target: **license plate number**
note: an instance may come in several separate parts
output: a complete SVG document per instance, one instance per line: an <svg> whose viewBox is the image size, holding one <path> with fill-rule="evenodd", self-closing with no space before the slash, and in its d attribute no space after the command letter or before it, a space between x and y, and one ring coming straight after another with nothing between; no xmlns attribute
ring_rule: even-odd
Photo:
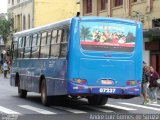
<svg viewBox="0 0 160 120"><path fill-rule="evenodd" d="M99 91L101 93L115 93L116 89L112 88L100 88Z"/></svg>

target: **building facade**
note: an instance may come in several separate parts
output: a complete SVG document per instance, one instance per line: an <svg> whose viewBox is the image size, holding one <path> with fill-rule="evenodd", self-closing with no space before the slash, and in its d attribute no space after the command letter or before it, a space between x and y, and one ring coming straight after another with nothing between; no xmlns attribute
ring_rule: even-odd
<svg viewBox="0 0 160 120"><path fill-rule="evenodd" d="M14 21L14 28L16 32L28 29L34 27L34 20L33 11L34 5L33 0L8 0L8 13L12 15L10 16L13 17Z"/></svg>
<svg viewBox="0 0 160 120"><path fill-rule="evenodd" d="M160 16L159 12L160 6L160 0L80 0L80 11L82 16L97 16L114 17L128 19L137 20L143 22L143 29L144 37L143 42L144 40L144 46L143 59L150 65L151 65L160 73L160 27Z"/></svg>
<svg viewBox="0 0 160 120"><path fill-rule="evenodd" d="M77 0L38 0L8 0L8 13L10 13L14 19L14 27L16 31L16 32L28 29L35 27L40 26L54 22L61 20L63 20L75 16L77 11L79 11L79 4L76 3L78 3Z"/></svg>

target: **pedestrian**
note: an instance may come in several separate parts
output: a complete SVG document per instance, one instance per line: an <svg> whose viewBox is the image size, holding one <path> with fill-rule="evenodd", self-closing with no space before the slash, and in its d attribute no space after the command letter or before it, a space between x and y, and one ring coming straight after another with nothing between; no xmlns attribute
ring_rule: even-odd
<svg viewBox="0 0 160 120"><path fill-rule="evenodd" d="M7 78L7 74L8 68L7 60L6 59L3 65L4 74L4 78Z"/></svg>
<svg viewBox="0 0 160 120"><path fill-rule="evenodd" d="M150 98L153 104L154 102L156 105L157 101L157 92L158 86L156 84L156 80L158 80L159 76L155 69L151 66L150 69L150 74L149 87L150 94Z"/></svg>
<svg viewBox="0 0 160 120"><path fill-rule="evenodd" d="M143 103L144 105L149 103L149 98L147 92L148 94L148 85L150 76L150 72L146 63L146 62L143 61L143 68L142 81L142 94L144 98L144 102Z"/></svg>

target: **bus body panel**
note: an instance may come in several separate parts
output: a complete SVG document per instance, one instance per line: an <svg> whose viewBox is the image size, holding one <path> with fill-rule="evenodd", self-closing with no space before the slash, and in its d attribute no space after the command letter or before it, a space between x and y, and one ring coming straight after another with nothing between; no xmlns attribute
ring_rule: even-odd
<svg viewBox="0 0 160 120"><path fill-rule="evenodd" d="M66 81L66 59L54 60L56 59L41 59L37 60L33 59L28 59L24 60L24 59L22 60L17 60L17 62L14 62L11 76L11 83L10 81L11 86L15 86L15 77L16 73L18 73L20 78L20 88L26 90L35 92L39 92L40 90L40 77L43 75L45 77L47 88L47 94L50 95L62 95L67 94ZM18 67L13 67L16 66ZM31 63L33 64L30 64Z"/></svg>
<svg viewBox="0 0 160 120"><path fill-rule="evenodd" d="M134 21L125 20L112 18L100 17L76 17L72 19L69 32L67 57L64 59L56 58L54 59L50 58L42 59L36 58L38 59L18 59L13 63L11 76L11 80L10 82L11 86L16 86L16 82L15 78L17 72L20 77L20 88L29 91L40 92L41 75L45 77L47 88L47 96L56 95L72 95L89 96L97 94L100 95L106 95L111 97L112 95L119 96L131 95L136 96L140 95L141 91L142 71L142 52L143 48L142 47L143 43L142 28L142 24ZM136 34L134 50L130 52L114 51L110 51L104 50L106 51L87 50L83 49L80 39L80 26L81 22L85 23L86 22L90 22L105 23L109 22L110 23L119 23L123 26L124 25L131 25L136 27ZM17 34L17 36L26 35L33 31L31 30ZM58 23L55 27L59 26L62 23ZM38 30L39 33L40 31L39 27L34 30ZM44 31L46 28L45 26L42 30ZM132 81L135 83L132 85ZM83 81L83 83L80 82Z"/></svg>
<svg viewBox="0 0 160 120"><path fill-rule="evenodd" d="M107 79L109 80L113 80L113 86L126 86L127 79L128 80L136 80L135 75L135 65L134 61L128 60L107 60L99 59L101 60L91 59L81 59L80 65L79 76L82 78L87 80L87 84L93 86L99 86L103 85L101 82L101 80ZM131 68L133 69L130 69ZM122 82L119 82L120 81Z"/></svg>
<svg viewBox="0 0 160 120"><path fill-rule="evenodd" d="M70 49L68 71L69 71L68 78L68 94L80 95L87 94L91 95L94 94L116 95L133 95L137 96L141 94L142 69L142 53L143 47L142 49L143 42L142 29L142 25L143 24L134 22L126 21L120 21L116 19L110 19L108 20L111 21L115 22L119 22L123 24L128 24L135 25L136 27L136 42L135 47L133 52L123 52L101 51L86 51L81 48L80 41L80 37L78 29L79 23L83 21L83 22L87 21L87 22L91 20L90 19L85 18L87 19L80 18L82 19L74 18L76 19L72 19L71 34L72 32L71 37L70 43L71 45ZM100 80L113 80L113 84L109 85L102 84ZM74 81L78 80L79 79L86 80L88 84L79 84ZM106 22L108 19L94 19L93 21L92 19L91 21ZM135 85L127 85L127 82L132 82L130 81L134 81Z"/></svg>

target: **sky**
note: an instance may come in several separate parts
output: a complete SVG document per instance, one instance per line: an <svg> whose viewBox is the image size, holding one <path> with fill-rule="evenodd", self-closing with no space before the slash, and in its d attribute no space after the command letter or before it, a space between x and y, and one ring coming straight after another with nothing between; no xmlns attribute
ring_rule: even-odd
<svg viewBox="0 0 160 120"><path fill-rule="evenodd" d="M0 13L7 13L7 4L8 0L0 0Z"/></svg>

